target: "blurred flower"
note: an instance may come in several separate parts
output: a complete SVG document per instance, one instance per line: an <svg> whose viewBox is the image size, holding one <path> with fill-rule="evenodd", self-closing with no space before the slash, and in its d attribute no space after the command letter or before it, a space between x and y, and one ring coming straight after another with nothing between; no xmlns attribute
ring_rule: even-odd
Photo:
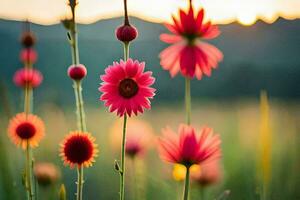
<svg viewBox="0 0 300 200"><path fill-rule="evenodd" d="M30 63L32 64L36 62L37 60L37 54L35 50L31 48L25 48L27 49L23 49L20 54L20 60L24 63Z"/></svg>
<svg viewBox="0 0 300 200"><path fill-rule="evenodd" d="M31 69L25 68L21 68L23 69L19 69L14 75L13 80L16 85L20 87L26 87L26 85L28 85L33 88L37 87L42 83L43 77L41 73L38 70L30 68Z"/></svg>
<svg viewBox="0 0 300 200"><path fill-rule="evenodd" d="M87 74L87 70L85 66L81 64L77 65L71 65L68 69L68 75L71 79L76 80L80 80L84 78Z"/></svg>
<svg viewBox="0 0 300 200"><path fill-rule="evenodd" d="M185 180L186 172L186 167L184 165L180 164L175 164L173 167L173 171L172 173L174 180L179 181L183 181ZM192 175L201 171L201 169L200 165L197 165L195 164L191 166L190 169L191 176L194 176Z"/></svg>
<svg viewBox="0 0 300 200"><path fill-rule="evenodd" d="M36 39L33 33L29 31L28 32L24 32L21 37L21 43L22 43L24 47L29 48L33 46L35 44L36 40Z"/></svg>
<svg viewBox="0 0 300 200"><path fill-rule="evenodd" d="M60 177L60 172L56 165L52 164L54 163L44 162L39 162L34 164L34 175L36 178L39 184L43 186L47 186L55 183Z"/></svg>
<svg viewBox="0 0 300 200"><path fill-rule="evenodd" d="M222 174L220 165L218 161L213 161L204 164L200 166L201 165L192 165L190 168L191 180L197 183L203 187L211 185L216 183L220 181ZM185 180L186 171L186 167L183 165L179 164L175 164L173 168L173 176L174 180L178 181L182 181Z"/></svg>
<svg viewBox="0 0 300 200"><path fill-rule="evenodd" d="M32 114L19 113L14 117L10 120L8 127L8 134L13 143L14 143L18 146L20 146L24 149L26 149L28 143L30 147L34 148L38 146L38 144L43 137L45 133L45 129L43 121L37 116Z"/></svg>
<svg viewBox="0 0 300 200"><path fill-rule="evenodd" d="M126 142L125 153L129 156L133 157L138 156L142 156L152 143L153 130L150 124L145 121L134 119L132 119L127 122L126 135ZM117 150L120 150L121 143L122 139L122 135L120 131L122 128L123 123L122 120L117 120L113 126L112 125L111 133L111 137L110 137L113 148Z"/></svg>
<svg viewBox="0 0 300 200"><path fill-rule="evenodd" d="M117 111L117 115L122 116L127 113L130 117L133 113L137 116L138 112L143 113L144 109L151 109L150 100L155 94L155 89L150 87L154 82L155 80L152 76L152 72L144 72L145 64L144 62L140 63L136 60L128 59L125 63L122 59L119 63L115 62L105 70L106 74L101 76L101 79L103 82L99 89L103 93L99 99L105 102L105 106L109 107L109 111L112 112Z"/></svg>
<svg viewBox="0 0 300 200"><path fill-rule="evenodd" d="M201 164L218 159L221 155L221 151L220 146L221 140L219 139L219 135L214 135L212 129L207 127L201 129L200 133L201 134L197 135L195 129L191 126L183 124L178 128L179 135L176 135L169 127L163 130L164 137L159 139L159 152L162 159L168 162L180 164L189 167L195 164Z"/></svg>
<svg viewBox="0 0 300 200"><path fill-rule="evenodd" d="M162 67L166 70L169 70L172 77L174 77L180 70L183 75L192 79L195 75L200 80L203 74L210 77L212 68L216 68L218 64L223 58L223 54L214 46L202 41L202 39L212 39L218 36L220 32L217 26L212 25L210 21L203 23L204 14L204 10L202 9L195 13L193 8L191 5L187 13L181 9L179 11L180 18L176 19L173 15L173 24L165 24L166 28L173 34L161 34L160 38L163 42L174 44L167 48L160 53L161 63Z"/></svg>
<svg viewBox="0 0 300 200"><path fill-rule="evenodd" d="M199 184L203 187L211 185L216 183L219 182L222 177L222 173L219 161L214 161L212 162L211 162L201 165L201 170L196 171L191 173L192 180Z"/></svg>
<svg viewBox="0 0 300 200"><path fill-rule="evenodd" d="M68 134L62 142L61 144L60 155L65 165L69 165L72 169L75 165L86 167L88 167L92 166L92 163L95 162L95 158L97 155L98 151L97 146L94 142L95 142L95 138L91 136L91 134L86 132L74 131Z"/></svg>

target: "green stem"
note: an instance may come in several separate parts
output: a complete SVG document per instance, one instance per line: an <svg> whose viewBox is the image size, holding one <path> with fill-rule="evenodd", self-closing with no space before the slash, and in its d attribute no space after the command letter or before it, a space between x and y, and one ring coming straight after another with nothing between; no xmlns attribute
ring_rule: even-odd
<svg viewBox="0 0 300 200"><path fill-rule="evenodd" d="M189 78L185 78L185 99L186 115L186 121L189 126L191 123L191 95L190 80Z"/></svg>
<svg viewBox="0 0 300 200"><path fill-rule="evenodd" d="M27 198L28 200L32 200L34 199L34 195L32 185L33 187L32 180L32 174L33 176L32 169L32 160L31 151L28 140L27 142L26 155L26 184L27 194Z"/></svg>
<svg viewBox="0 0 300 200"><path fill-rule="evenodd" d="M189 184L190 180L189 182L190 176L190 167L186 167L186 173L185 184L184 189L183 200L188 200L189 190Z"/></svg>
<svg viewBox="0 0 300 200"><path fill-rule="evenodd" d="M125 113L124 115L123 131L122 140L121 157L121 163L120 180L120 200L124 200L125 188L125 155L126 139L126 132L127 116Z"/></svg>
<svg viewBox="0 0 300 200"><path fill-rule="evenodd" d="M78 166L77 171L78 176L77 187L77 195L76 193L77 197L76 200L82 200L83 188L83 182L84 184L83 175L83 168L82 166Z"/></svg>
<svg viewBox="0 0 300 200"><path fill-rule="evenodd" d="M124 61L127 61L129 57L129 42L124 42Z"/></svg>
<svg viewBox="0 0 300 200"><path fill-rule="evenodd" d="M83 100L82 93L81 81L74 81L73 86L75 95L76 103L76 107L77 121L77 125L78 129L85 132L87 130L86 125L85 117L84 104Z"/></svg>
<svg viewBox="0 0 300 200"><path fill-rule="evenodd" d="M84 105L82 94L82 92L81 81L74 81L73 86L75 95L76 103L76 104L77 126L79 131L85 132L87 131L86 124L85 116ZM72 60L73 64L76 65L80 64L79 58L78 39L77 28L75 18L75 8L76 4L70 4L72 13L72 23L70 31L71 40L70 43L71 44ZM77 169L77 188L76 199L78 200L82 200L83 194L83 189L84 179L83 172L83 168L80 164Z"/></svg>

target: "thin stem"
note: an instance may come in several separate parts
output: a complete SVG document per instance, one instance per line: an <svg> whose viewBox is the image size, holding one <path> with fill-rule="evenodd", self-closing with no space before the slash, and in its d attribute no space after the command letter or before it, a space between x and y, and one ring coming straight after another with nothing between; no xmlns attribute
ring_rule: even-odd
<svg viewBox="0 0 300 200"><path fill-rule="evenodd" d="M85 132L87 131L85 117L84 104L83 100L82 93L81 81L74 81L73 85L76 102L76 106L77 124L78 130ZM72 61L74 65L78 65L80 62L79 58L78 39L77 29L75 17L75 9L77 2L74 3L76 4L70 4L71 9L72 13L72 24L70 30L71 41L70 41L72 56ZM78 200L82 200L83 192L84 177L83 174L83 168L82 166L78 166L77 171L77 188L76 199Z"/></svg>
<svg viewBox="0 0 300 200"><path fill-rule="evenodd" d="M129 57L129 42L125 42L124 45L124 61L127 61Z"/></svg>
<svg viewBox="0 0 300 200"><path fill-rule="evenodd" d="M78 176L77 187L77 195L76 193L77 197L76 200L82 200L83 188L83 182L84 184L83 175L83 168L82 166L78 166L77 171Z"/></svg>
<svg viewBox="0 0 300 200"><path fill-rule="evenodd" d="M128 16L127 5L127 0L124 0L124 24L126 25L130 25Z"/></svg>
<svg viewBox="0 0 300 200"><path fill-rule="evenodd" d="M190 80L189 78L185 78L185 98L186 114L186 121L189 126L191 123L191 95Z"/></svg>
<svg viewBox="0 0 300 200"><path fill-rule="evenodd" d="M29 200L33 200L34 199L34 195L32 185L33 187L32 180L32 160L31 151L28 140L27 142L26 153L26 185L27 193L27 197Z"/></svg>
<svg viewBox="0 0 300 200"><path fill-rule="evenodd" d="M74 81L73 85L75 96L76 101L76 105L77 123L78 129L85 132L87 130L86 125L85 117L84 104L83 100L82 93L81 81Z"/></svg>
<svg viewBox="0 0 300 200"><path fill-rule="evenodd" d="M127 116L125 113L124 115L123 131L122 140L121 157L121 163L120 180L120 200L124 200L125 188L125 155L126 139L126 132Z"/></svg>
<svg viewBox="0 0 300 200"><path fill-rule="evenodd" d="M190 167L186 167L186 173L185 184L184 189L183 200L188 200L189 190L189 186L190 172Z"/></svg>

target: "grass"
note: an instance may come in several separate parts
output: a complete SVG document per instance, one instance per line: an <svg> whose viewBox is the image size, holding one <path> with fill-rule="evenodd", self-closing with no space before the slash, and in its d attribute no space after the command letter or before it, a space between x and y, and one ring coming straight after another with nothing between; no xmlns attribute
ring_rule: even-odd
<svg viewBox="0 0 300 200"><path fill-rule="evenodd" d="M237 200L252 200L259 199L256 167L257 153L257 140L259 132L259 102L254 100L243 100L228 102L195 101L192 110L192 124L198 127L205 125L213 127L215 131L221 135L222 141L224 174L222 182L209 188L206 193L206 200L216 199L224 190L231 190L228 199ZM274 100L270 102L271 112L271 123L273 138L272 161L272 175L269 192L268 199L277 200L287 199L292 200L300 199L300 192L298 188L300 181L300 163L299 152L300 140L299 136L300 128L298 123L300 118L300 102L287 102ZM93 167L85 170L84 199L94 200L99 199L118 199L118 175L114 170L113 165L115 158L119 158L118 153L112 149L109 140L110 128L116 119L115 115L107 113L106 109L101 106L89 106L87 110L87 128L97 139L100 151L97 161ZM69 199L73 198L75 191L76 170L70 170L64 167L58 155L59 143L65 134L76 128L74 110L62 108L52 104L45 104L37 108L36 112L42 117L46 124L47 135L35 152L36 161L49 161L58 165L62 171L61 182L65 183ZM128 199L133 199L134 190L132 189L133 181L133 174L137 172L140 174L139 187L142 191L145 198L150 200L157 199L171 200L180 199L183 185L172 180L171 173L171 165L163 162L159 159L154 144L144 159L139 161L139 167L133 173L131 163L127 161L128 173L126 193ZM21 174L24 164L24 158L22 150L14 147L7 137L5 131L7 124L7 119L2 113L0 122L1 128L0 155L1 161L0 170L0 199L13 200L24 200L24 192L21 181ZM153 127L155 134L159 136L161 128L168 125L175 129L185 118L183 105L177 104L159 104L139 118L148 121ZM199 199L199 189L196 185L192 185L192 199ZM44 189L40 191L40 196L49 192ZM59 183L54 188L58 191Z"/></svg>

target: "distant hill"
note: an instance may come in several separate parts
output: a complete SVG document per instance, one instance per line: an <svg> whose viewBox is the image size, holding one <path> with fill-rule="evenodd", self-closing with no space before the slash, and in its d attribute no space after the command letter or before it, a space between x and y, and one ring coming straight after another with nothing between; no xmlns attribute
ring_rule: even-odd
<svg viewBox="0 0 300 200"><path fill-rule="evenodd" d="M282 98L300 98L300 20L289 21L281 19L271 25L259 22L250 27L233 24L220 26L222 32L221 36L212 42L223 51L225 57L218 69L214 71L211 78L205 78L201 81L192 81L193 97L220 97L224 98L240 96L258 96L260 89L267 89L270 95ZM38 37L38 42L36 48L39 54L39 59L36 65L43 73L45 77L44 83L36 92L37 97L42 101L53 101L62 104L74 99L70 80L66 76L66 70L71 62L70 52L65 31L62 25L42 26L33 24L32 29ZM88 77L84 82L86 102L91 103L96 103L99 93L97 89L99 85L99 75L104 72L104 68L115 60L119 60L123 56L122 45L115 39L114 32L115 28L122 23L120 18L100 21L90 25L79 25L79 41L81 62L88 67ZM148 70L152 70L157 79L156 86L158 90L156 101L176 101L182 99L184 81L180 76L171 81L168 72L162 70L159 64L158 53L167 46L159 40L159 34L167 31L162 25L146 22L133 17L132 22L139 30L139 39L132 44L130 54L132 58L137 58L142 61L146 61ZM20 48L19 39L22 28L22 22L0 20L0 77L14 96L19 91L11 82L12 75L21 65L18 59Z"/></svg>

